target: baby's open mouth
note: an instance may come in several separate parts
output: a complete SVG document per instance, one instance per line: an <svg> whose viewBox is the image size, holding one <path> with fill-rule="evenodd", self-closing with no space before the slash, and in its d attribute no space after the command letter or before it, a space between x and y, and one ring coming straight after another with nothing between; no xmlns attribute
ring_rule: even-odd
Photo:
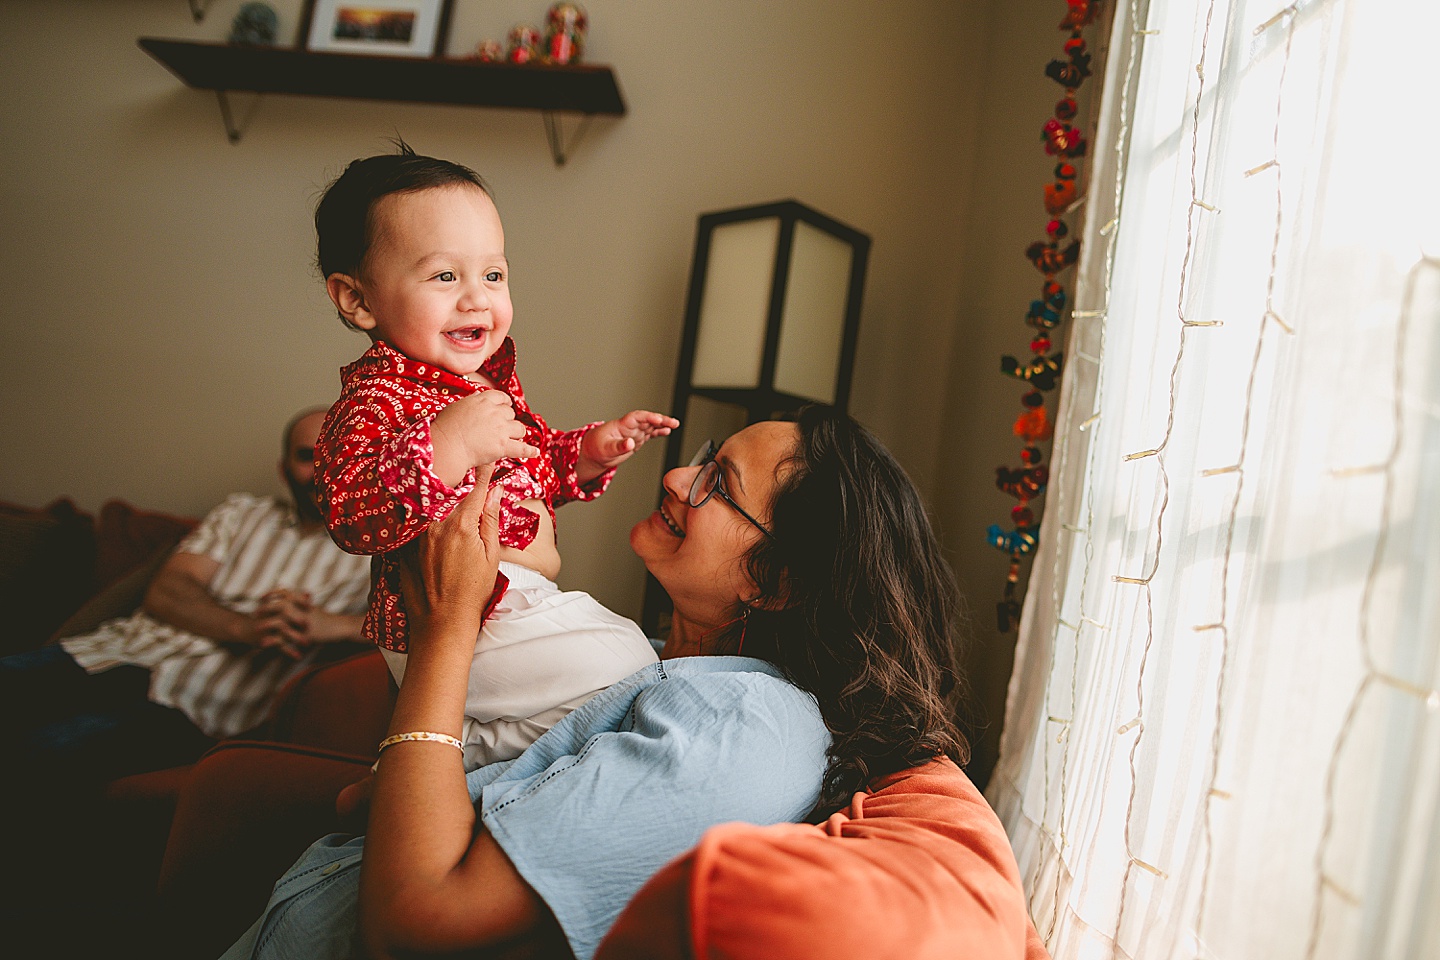
<svg viewBox="0 0 1440 960"><path fill-rule="evenodd" d="M488 331L482 327L469 327L446 331L445 335L451 339L460 342L473 342L481 340L485 337Z"/></svg>
<svg viewBox="0 0 1440 960"><path fill-rule="evenodd" d="M670 516L662 503L658 511L662 517L663 520L672 533L681 538L685 536L684 532Z"/></svg>

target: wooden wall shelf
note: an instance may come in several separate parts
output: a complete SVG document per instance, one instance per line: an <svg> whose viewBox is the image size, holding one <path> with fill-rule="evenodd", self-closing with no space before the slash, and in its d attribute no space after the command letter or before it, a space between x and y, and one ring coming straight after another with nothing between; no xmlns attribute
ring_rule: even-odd
<svg viewBox="0 0 1440 960"><path fill-rule="evenodd" d="M582 114L581 125L572 136L572 147L591 117L598 115L621 116L627 111L612 68L594 65L524 65L485 63L470 59L373 56L144 37L137 44L191 88L217 91L231 142L239 142L244 126L235 124L226 95L232 91L535 110L544 113L556 165L564 164L566 152L557 113Z"/></svg>

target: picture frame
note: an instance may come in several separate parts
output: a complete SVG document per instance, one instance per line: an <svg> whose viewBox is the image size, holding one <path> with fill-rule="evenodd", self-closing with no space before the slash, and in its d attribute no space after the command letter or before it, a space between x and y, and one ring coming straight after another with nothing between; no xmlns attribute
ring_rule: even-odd
<svg viewBox="0 0 1440 960"><path fill-rule="evenodd" d="M452 0L305 0L299 48L309 51L350 53L370 55L425 58L443 56L451 18Z"/></svg>

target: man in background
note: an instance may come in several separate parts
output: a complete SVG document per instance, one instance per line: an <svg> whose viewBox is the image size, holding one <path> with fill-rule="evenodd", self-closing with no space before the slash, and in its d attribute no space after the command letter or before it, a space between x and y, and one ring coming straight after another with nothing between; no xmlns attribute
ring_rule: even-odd
<svg viewBox="0 0 1440 960"><path fill-rule="evenodd" d="M96 631L0 660L0 711L21 767L47 778L101 782L133 773L191 762L215 740L244 732L263 720L286 682L343 643L357 641L368 588L368 559L343 553L329 540L315 501L313 451L324 410L306 410L287 425L280 469L294 502L235 493L205 517L158 571L135 615L104 623Z"/></svg>
<svg viewBox="0 0 1440 960"><path fill-rule="evenodd" d="M369 558L345 554L329 538L315 500L313 457L324 409L300 412L285 428L280 471L294 502L236 493L210 512L157 571L136 614L104 623L93 632L0 659L0 701L7 786L0 807L6 895L0 895L0 919L11 932L20 927L52 939L52 948L32 955L62 955L67 915L85 925L86 903L70 899L107 854L94 817L102 785L125 775L192 763L217 740L249 730L265 719L288 680L318 662L361 651L360 629L369 587Z"/></svg>

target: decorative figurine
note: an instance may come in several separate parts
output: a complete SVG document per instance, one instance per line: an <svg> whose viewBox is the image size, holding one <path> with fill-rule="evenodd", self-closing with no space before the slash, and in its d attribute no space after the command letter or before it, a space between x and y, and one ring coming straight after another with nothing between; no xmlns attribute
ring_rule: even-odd
<svg viewBox="0 0 1440 960"><path fill-rule="evenodd" d="M508 37L508 49L506 59L511 63L524 64L538 61L540 56L541 35L536 28L528 24L518 24L510 30Z"/></svg>
<svg viewBox="0 0 1440 960"><path fill-rule="evenodd" d="M589 18L583 8L576 4L562 2L553 4L547 12L547 32L544 44L544 57L547 62L557 64L577 63L581 60Z"/></svg>
<svg viewBox="0 0 1440 960"><path fill-rule="evenodd" d="M498 41L493 39L487 39L480 42L475 51L474 56L483 62L490 63L502 62L506 59L504 46Z"/></svg>
<svg viewBox="0 0 1440 960"><path fill-rule="evenodd" d="M263 46L273 46L276 40L278 21L276 11L267 3L254 0L243 4L233 20L228 41L233 44Z"/></svg>

